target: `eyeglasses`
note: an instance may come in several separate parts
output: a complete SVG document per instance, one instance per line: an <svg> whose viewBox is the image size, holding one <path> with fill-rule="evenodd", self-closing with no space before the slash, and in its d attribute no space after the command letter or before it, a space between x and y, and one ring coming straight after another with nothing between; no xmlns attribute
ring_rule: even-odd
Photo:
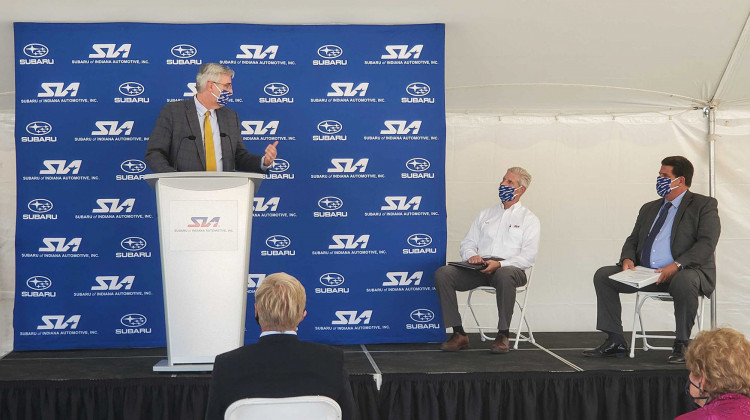
<svg viewBox="0 0 750 420"><path fill-rule="evenodd" d="M225 90L229 90L232 89L232 84L230 83L222 83L214 81L212 81L213 83L217 85L223 85Z"/></svg>

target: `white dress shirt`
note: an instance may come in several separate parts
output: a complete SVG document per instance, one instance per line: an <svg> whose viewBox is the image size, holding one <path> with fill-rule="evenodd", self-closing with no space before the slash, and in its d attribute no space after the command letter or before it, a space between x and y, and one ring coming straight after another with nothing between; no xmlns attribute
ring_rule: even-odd
<svg viewBox="0 0 750 420"><path fill-rule="evenodd" d="M204 129L205 115L206 111L210 111L209 119L212 131L216 162L216 171L223 171L222 150L221 145L220 130L215 110L209 110L199 102L196 95L194 99L201 131L201 143L205 151L204 137L205 139L205 127Z"/></svg>
<svg viewBox="0 0 750 420"><path fill-rule="evenodd" d="M506 210L502 203L481 211L471 226L460 246L461 258L465 261L473 256L478 255L485 259L490 258L502 258L501 266L512 266L525 270L533 265L537 254L540 236L540 220L519 201Z"/></svg>

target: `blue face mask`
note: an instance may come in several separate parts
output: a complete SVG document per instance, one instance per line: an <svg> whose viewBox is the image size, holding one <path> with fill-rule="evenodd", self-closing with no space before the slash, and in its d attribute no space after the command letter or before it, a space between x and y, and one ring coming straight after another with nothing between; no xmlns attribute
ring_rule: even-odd
<svg viewBox="0 0 750 420"><path fill-rule="evenodd" d="M656 182L656 188L657 194L661 197L666 197L671 191L678 187L670 187L672 182L678 178L671 179L659 176Z"/></svg>
<svg viewBox="0 0 750 420"><path fill-rule="evenodd" d="M514 192L522 187L515 188L501 184L498 189L498 193L499 197L502 202L509 202L514 200L516 196Z"/></svg>
<svg viewBox="0 0 750 420"><path fill-rule="evenodd" d="M229 99L232 95L232 92L231 92L227 90L220 90L220 92L219 96L215 95L212 91L211 93L216 99L219 106L225 106L229 103ZM213 85L216 86L216 84Z"/></svg>

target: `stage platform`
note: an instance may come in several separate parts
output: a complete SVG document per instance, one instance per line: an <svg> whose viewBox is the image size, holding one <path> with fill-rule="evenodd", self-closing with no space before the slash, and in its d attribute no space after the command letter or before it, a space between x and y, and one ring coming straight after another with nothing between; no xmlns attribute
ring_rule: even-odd
<svg viewBox="0 0 750 420"><path fill-rule="evenodd" d="M440 352L436 343L355 345L342 346L361 418L366 419L670 419L690 409L690 402L683 392L688 373L683 365L666 364L668 351L636 351L636 358L599 359L582 357L581 350L598 346L604 340L602 333L535 333L536 344L521 343L519 349L502 356L489 353L491 342L481 342L478 334L471 334L471 348L457 353ZM166 357L166 348L13 352L0 359L0 419L202 419L210 380L210 373L157 374L152 371L153 365Z"/></svg>

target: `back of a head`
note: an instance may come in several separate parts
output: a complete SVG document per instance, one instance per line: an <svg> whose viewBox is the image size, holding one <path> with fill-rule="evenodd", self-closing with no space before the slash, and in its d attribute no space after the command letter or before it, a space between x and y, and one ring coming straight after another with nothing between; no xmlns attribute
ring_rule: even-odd
<svg viewBox="0 0 750 420"><path fill-rule="evenodd" d="M750 397L750 342L739 332L730 328L718 328L713 330L701 332L689 345L686 355L686 366L695 377L704 377L705 381L704 390L712 397L730 393L738 393Z"/></svg>
<svg viewBox="0 0 750 420"><path fill-rule="evenodd" d="M306 303L306 296L304 288L296 278L286 273L281 272L268 275L256 289L255 298L258 320L262 328L266 330L281 331L294 330L302 320Z"/></svg>

